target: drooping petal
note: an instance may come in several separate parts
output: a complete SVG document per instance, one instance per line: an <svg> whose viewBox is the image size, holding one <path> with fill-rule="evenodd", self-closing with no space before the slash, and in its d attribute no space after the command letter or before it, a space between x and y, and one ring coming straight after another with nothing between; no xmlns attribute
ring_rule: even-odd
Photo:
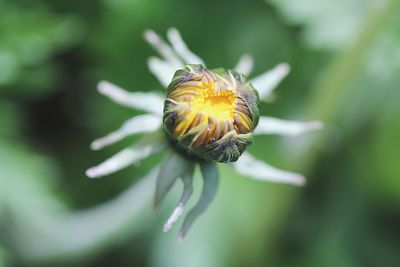
<svg viewBox="0 0 400 267"><path fill-rule="evenodd" d="M142 114L144 115L139 115L127 121L116 131L112 132L107 135L92 142L91 147L94 150L98 150L104 148L104 147L119 141L128 136L139 133L153 132L160 128L162 123L162 119L158 115L148 114Z"/></svg>
<svg viewBox="0 0 400 267"><path fill-rule="evenodd" d="M265 116L261 116L257 126L253 133L256 135L269 134L273 134L286 135L291 136L300 134L306 132L306 131L322 129L324 125L319 121L315 121L301 122L284 120Z"/></svg>
<svg viewBox="0 0 400 267"><path fill-rule="evenodd" d="M107 175L113 173L126 167L131 164L137 163L151 155L160 151L165 147L165 144L163 135L159 133L154 133L145 137L140 141L136 144L128 148L124 149L102 163L96 166L91 168L86 171L86 175L90 178L95 178Z"/></svg>
<svg viewBox="0 0 400 267"><path fill-rule="evenodd" d="M217 189L219 180L219 176L217 168L215 164L209 163L200 163L200 166L203 178L203 189L200 198L198 202L195 206L188 214L185 218L182 226L179 232L178 238L182 240L185 238L188 231L197 217L203 213L209 205L214 198L216 194Z"/></svg>
<svg viewBox="0 0 400 267"><path fill-rule="evenodd" d="M253 69L254 62L253 58L249 55L247 54L245 54L241 56L237 64L234 69L234 70L245 75L249 75Z"/></svg>
<svg viewBox="0 0 400 267"><path fill-rule="evenodd" d="M106 96L118 104L132 108L141 110L156 114L162 116L163 112L164 98L160 95L155 93L149 92L129 92L109 82L105 81L101 81L98 85L98 91L102 94Z"/></svg>
<svg viewBox="0 0 400 267"><path fill-rule="evenodd" d="M281 63L272 69L252 79L251 81L254 87L258 90L260 98L261 99L265 99L280 82L286 77L290 70L290 66L289 65L285 63Z"/></svg>
<svg viewBox="0 0 400 267"><path fill-rule="evenodd" d="M146 30L144 33L145 40L159 53L162 58L166 60L166 62L176 69L182 68L184 65L183 63L176 54L174 50L158 35L153 31L151 30Z"/></svg>
<svg viewBox="0 0 400 267"><path fill-rule="evenodd" d="M183 40L179 32L176 28L170 28L167 33L167 36L171 44L177 55L179 55L183 60L185 64L201 64L205 67L205 64L203 60L198 56L191 51Z"/></svg>
<svg viewBox="0 0 400 267"><path fill-rule="evenodd" d="M174 223L178 220L183 213L185 207L193 192L193 188L192 184L193 180L193 176L194 164L192 164L192 167L187 170L187 171L181 178L183 185L184 186L182 195L180 200L178 204L165 224L163 229L165 233L166 232L169 231Z"/></svg>
<svg viewBox="0 0 400 267"><path fill-rule="evenodd" d="M174 151L173 150L163 163L160 168L159 174L157 178L156 185L156 189L154 205L155 208L159 208L158 207L165 196L177 179L177 178L185 176L187 172L193 168L193 162L188 160L184 158L179 154Z"/></svg>
<svg viewBox="0 0 400 267"><path fill-rule="evenodd" d="M300 186L305 184L305 178L300 174L294 173L278 169L267 164L266 163L255 158L249 153L245 152L241 156L238 161L233 163L233 166L236 171L241 174L257 180L292 184Z"/></svg>
<svg viewBox="0 0 400 267"><path fill-rule="evenodd" d="M177 69L166 61L159 59L161 58L154 57L150 57L147 62L149 70L158 80L166 89L172 79L174 74Z"/></svg>

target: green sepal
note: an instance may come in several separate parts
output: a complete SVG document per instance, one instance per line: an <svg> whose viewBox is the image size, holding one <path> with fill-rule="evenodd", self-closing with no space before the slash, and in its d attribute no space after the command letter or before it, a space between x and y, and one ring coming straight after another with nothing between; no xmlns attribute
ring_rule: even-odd
<svg viewBox="0 0 400 267"><path fill-rule="evenodd" d="M170 154L162 164L159 171L156 182L156 190L154 203L154 207L157 208L162 200L178 178L182 178L189 175L193 172L193 162L184 158L179 154L172 150Z"/></svg>
<svg viewBox="0 0 400 267"><path fill-rule="evenodd" d="M179 239L183 239L186 237L187 233L198 216L202 214L208 207L215 197L218 188L219 180L219 175L217 167L215 164L211 163L202 162L200 164L200 168L203 178L203 188L198 202L188 214L185 218L181 228L179 232Z"/></svg>

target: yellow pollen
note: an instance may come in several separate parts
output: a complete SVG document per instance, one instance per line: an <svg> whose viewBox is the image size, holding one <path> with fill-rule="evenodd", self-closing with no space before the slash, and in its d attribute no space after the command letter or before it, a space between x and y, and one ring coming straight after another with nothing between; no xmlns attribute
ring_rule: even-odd
<svg viewBox="0 0 400 267"><path fill-rule="evenodd" d="M194 145L200 145L212 142L221 139L228 131L235 131L239 134L246 133L252 130L252 123L249 111L245 106L243 101L232 88L225 86L221 86L211 79L213 78L209 76L207 80L185 82L177 86L170 92L168 97L178 103L188 104L178 111L177 116L177 120L174 131L175 136L179 137L194 131L197 133L197 137L195 138Z"/></svg>
<svg viewBox="0 0 400 267"><path fill-rule="evenodd" d="M207 94L197 98L192 102L192 112L204 115L204 116L211 117L219 121L224 120L233 120L233 110L235 103L235 98L232 92L231 95L211 95Z"/></svg>

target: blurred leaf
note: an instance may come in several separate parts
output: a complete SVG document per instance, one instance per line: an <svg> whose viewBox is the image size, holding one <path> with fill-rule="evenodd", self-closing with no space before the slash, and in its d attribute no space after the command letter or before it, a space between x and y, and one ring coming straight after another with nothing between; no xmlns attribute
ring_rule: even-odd
<svg viewBox="0 0 400 267"><path fill-rule="evenodd" d="M21 118L21 112L17 106L9 102L1 101L0 99L0 137L2 134L16 136L21 127L20 116Z"/></svg>
<svg viewBox="0 0 400 267"><path fill-rule="evenodd" d="M134 233L142 225L149 213L152 187L157 172L157 168L143 179L132 186L115 199L87 210L73 212L68 210L54 190L54 179L58 176L50 159L39 156L22 146L15 144L4 139L0 139L0 167L2 171L0 175L0 227L7 235L0 235L0 244L7 246L15 255L19 255L23 261L41 262L45 261L64 260L71 258L76 261L82 257L99 250L105 245L121 240L125 235Z"/></svg>
<svg viewBox="0 0 400 267"><path fill-rule="evenodd" d="M4 250L0 244L0 267L2 267L11 266L8 263L8 256L10 255L7 255L7 251Z"/></svg>
<svg viewBox="0 0 400 267"><path fill-rule="evenodd" d="M379 5L381 1L369 0L338 0L334 1L330 0L265 0L272 4L282 13L286 20L293 24L297 24L304 25L303 34L304 40L311 46L315 48L334 49L342 48L349 45L359 33L363 24L365 23L370 6L375 5Z"/></svg>
<svg viewBox="0 0 400 267"><path fill-rule="evenodd" d="M400 168L400 163L398 165L400 141L400 106L398 100L400 97L400 92L398 91L392 95L393 99L388 99L383 107L381 105L381 112L372 117L373 119L372 125L375 126L369 132L369 145L360 147L359 149L353 151L356 162L363 175L358 180L372 192L378 195L380 200L398 209L400 206L400 184L399 180Z"/></svg>
<svg viewBox="0 0 400 267"><path fill-rule="evenodd" d="M81 20L74 16L70 15L57 15L52 13L43 6L37 6L29 8L25 8L13 1L6 1L0 9L0 34L1 38L0 47L0 92L9 94L38 95L43 95L49 90L53 89L52 85L55 65L48 67L47 64L49 59L57 53L64 51L79 42L83 36L84 30L84 26ZM40 73L43 68L47 73L46 78L43 82L37 83L38 79L43 81L43 77L34 73ZM23 92L14 90L17 88ZM17 86L21 84L25 86Z"/></svg>

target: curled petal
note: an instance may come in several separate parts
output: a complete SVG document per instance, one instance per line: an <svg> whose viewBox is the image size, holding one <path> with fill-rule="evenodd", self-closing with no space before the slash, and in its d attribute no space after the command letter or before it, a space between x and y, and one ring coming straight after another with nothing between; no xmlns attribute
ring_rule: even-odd
<svg viewBox="0 0 400 267"><path fill-rule="evenodd" d="M143 114L145 115L140 115L133 118L125 122L122 127L115 131L107 135L92 142L91 147L94 150L98 150L104 147L119 141L128 136L134 134L140 133L153 132L160 128L161 124L162 124L162 120L159 116L151 114Z"/></svg>
<svg viewBox="0 0 400 267"><path fill-rule="evenodd" d="M280 82L286 77L290 70L290 66L289 65L285 63L281 63L272 69L252 79L251 81L254 87L258 90L260 98L261 99L265 99Z"/></svg>
<svg viewBox="0 0 400 267"><path fill-rule="evenodd" d="M181 178L182 181L184 186L182 195L180 200L177 206L165 224L163 229L165 233L166 232L169 231L174 223L178 220L183 213L185 207L193 192L193 188L192 184L193 180L193 172L194 166L192 163L192 167L187 170L187 171Z"/></svg>
<svg viewBox="0 0 400 267"><path fill-rule="evenodd" d="M191 51L189 49L183 40L179 32L176 28L170 28L167 33L167 36L172 46L176 53L177 54L182 58L185 64L201 64L205 66L205 64L203 60L198 56Z"/></svg>
<svg viewBox="0 0 400 267"><path fill-rule="evenodd" d="M234 169L239 173L257 180L292 184L300 186L305 184L305 178L300 174L294 173L278 169L267 164L255 158L251 155L246 152L241 155L238 161L233 163Z"/></svg>
<svg viewBox="0 0 400 267"><path fill-rule="evenodd" d="M179 58L170 46L158 35L153 31L151 30L146 30L144 33L144 37L147 42L161 55L163 59L165 59L168 64L175 69L182 68L184 64L183 64Z"/></svg>
<svg viewBox="0 0 400 267"><path fill-rule="evenodd" d="M234 69L234 70L245 75L249 75L251 72L253 68L254 62L253 58L249 55L247 54L245 54L241 56L237 64Z"/></svg>
<svg viewBox="0 0 400 267"><path fill-rule="evenodd" d="M170 64L168 62L156 57L150 57L147 63L150 71L158 80L164 87L167 87L171 81L175 72L177 69Z"/></svg>
<svg viewBox="0 0 400 267"><path fill-rule="evenodd" d="M317 130L323 128L322 122L318 121L314 121L302 122L283 120L275 118L269 117L261 116L258 124L254 132L255 135L270 134L288 135L289 136L296 135L312 130Z"/></svg>
<svg viewBox="0 0 400 267"><path fill-rule="evenodd" d="M198 202L195 206L188 214L185 218L182 226L179 232L178 238L181 240L185 238L188 231L197 217L203 213L215 197L218 185L219 180L219 176L217 168L215 164L209 163L200 163L200 166L203 178L203 189L200 198Z"/></svg>
<svg viewBox="0 0 400 267"><path fill-rule="evenodd" d="M131 164L137 163L151 155L158 152L163 149L165 145L164 140L162 135L158 133L154 133L153 135L149 135L145 137L140 141L136 144L131 147L124 149L118 153L97 166L91 168L86 171L86 175L90 178L95 178L107 175L113 173L126 167Z"/></svg>
<svg viewBox="0 0 400 267"><path fill-rule="evenodd" d="M163 163L160 168L156 183L156 189L154 205L155 208L158 208L162 200L175 182L177 178L185 176L187 172L193 169L193 162L188 160L184 158L176 152L171 152L170 154Z"/></svg>
<svg viewBox="0 0 400 267"><path fill-rule="evenodd" d="M109 82L105 81L101 81L98 85L98 91L102 94L106 96L115 102L121 105L145 111L156 114L162 116L163 112L162 108L163 108L164 103L163 97L155 93L147 92L146 93L140 92L129 92Z"/></svg>

